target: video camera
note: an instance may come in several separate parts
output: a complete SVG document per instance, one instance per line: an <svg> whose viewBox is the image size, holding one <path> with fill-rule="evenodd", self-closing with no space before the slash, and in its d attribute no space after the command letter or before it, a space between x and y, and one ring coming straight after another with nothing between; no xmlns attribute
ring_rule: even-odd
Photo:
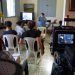
<svg viewBox="0 0 75 75"><path fill-rule="evenodd" d="M52 71L51 75L75 75L75 27L69 26L66 26L62 27L54 27L53 34L52 48L53 52L56 52L57 51L59 55L58 56L55 60L53 64Z"/></svg>
<svg viewBox="0 0 75 75"><path fill-rule="evenodd" d="M60 52L60 53L64 51L64 47L65 49L66 45L71 46L75 44L75 27L69 26L65 26L61 27L54 27L52 37L53 38L52 43L52 51L55 52L55 51Z"/></svg>

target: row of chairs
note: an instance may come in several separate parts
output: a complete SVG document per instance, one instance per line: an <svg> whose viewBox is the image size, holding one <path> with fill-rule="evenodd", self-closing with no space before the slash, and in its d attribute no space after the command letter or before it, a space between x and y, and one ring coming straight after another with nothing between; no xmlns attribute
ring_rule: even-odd
<svg viewBox="0 0 75 75"><path fill-rule="evenodd" d="M5 46L7 51L8 51L12 54L13 53L18 53L20 55L21 50L20 50L18 42L18 37L15 35L10 34L6 35L3 35L3 39L4 43ZM38 51L40 54L41 55L39 48L39 44L38 46L37 42L35 46L36 39L35 38L27 37L25 38L24 39L26 43L25 46L26 51L25 55L26 53L26 59L30 58L30 53L32 53L33 54L35 58L35 62L36 62ZM36 45L36 49L35 47ZM14 50L14 51L13 52L13 50Z"/></svg>
<svg viewBox="0 0 75 75"><path fill-rule="evenodd" d="M3 41L4 41L4 45L6 48L7 51L10 51L10 53L13 53L13 50L14 50L14 53L18 53L20 55L21 52L21 49L18 43L18 37L16 35L13 35L13 34L3 35ZM41 56L41 53L39 49L39 45L38 44L36 44L37 45L37 49L35 48L35 41L37 40L35 38L27 37L23 39L25 40L26 44L25 44L25 48L27 51L26 51L28 55L26 56L26 60L30 54L32 52L34 55L35 56L35 62L37 58L37 53L40 53L40 56ZM46 35L46 28L45 27L38 27L38 28L42 32L41 36L42 36L42 38L45 38ZM27 45L29 45L27 46ZM29 47L27 48L27 47ZM36 50L35 49L36 49Z"/></svg>
<svg viewBox="0 0 75 75"><path fill-rule="evenodd" d="M18 63L15 62L10 60L0 59L0 73L1 73L1 75L5 75L6 74L6 75L22 75L22 73L21 72L23 72L22 68L19 65ZM19 44L18 44L18 37L16 35L13 35L13 34L3 35L4 46L5 46L6 51L9 51L10 53L15 55L15 53L20 56L21 55L21 51L19 47ZM34 59L35 59L35 64L37 64L37 54L40 53L41 56L40 49L39 49L39 45L36 43L36 39L35 38L27 37L23 39L25 40L25 47L26 47L25 49L27 50L25 51L26 53L25 54L26 54L26 57L24 57L24 60L25 60L25 58L26 58L27 61L31 56L30 57L31 53L34 55ZM37 46L35 47L35 42ZM19 63L22 64L22 63ZM11 65L9 66L9 65ZM8 68L6 69L6 68ZM5 70L7 70L5 71ZM8 70L10 70L8 71ZM3 65L4 65L4 66ZM21 72L20 71L21 71ZM18 72L18 73L17 73Z"/></svg>
<svg viewBox="0 0 75 75"><path fill-rule="evenodd" d="M23 75L23 69L21 65L19 65L23 63L23 62L19 64L13 61L4 59L0 59L0 74L3 75ZM39 46L37 43L35 38L27 37L25 38L24 39L25 43L25 47L26 51L25 50L26 54L25 52L26 56L26 57L23 58L26 59L29 61L30 56L31 58L30 54L31 56L31 52L34 56L35 62L34 60L36 66L38 62L38 57L37 58L39 52L40 54L40 58L39 59L41 59L41 54ZM4 46L7 52L8 50L12 55L13 53L13 57L16 53L16 57L17 55L21 56L21 51L20 47L18 43L18 37L17 36L12 34L7 34L9 35L3 35ZM46 35L45 30L47 29L45 29L41 31L45 31L44 32Z"/></svg>

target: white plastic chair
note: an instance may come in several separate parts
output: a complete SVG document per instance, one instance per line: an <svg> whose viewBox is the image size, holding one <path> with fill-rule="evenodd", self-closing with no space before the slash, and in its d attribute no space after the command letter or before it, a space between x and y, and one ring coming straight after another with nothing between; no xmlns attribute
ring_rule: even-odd
<svg viewBox="0 0 75 75"><path fill-rule="evenodd" d="M15 53L19 53L20 54L19 46L18 43L18 39L17 35L9 34L5 34L7 35L3 35L3 39L5 47L7 51L11 52L11 51Z"/></svg>
<svg viewBox="0 0 75 75"><path fill-rule="evenodd" d="M37 64L37 59L38 61L37 56L38 52L39 52L41 57L41 54L38 43L37 43L35 38L30 37L26 37L24 38L25 42L26 50L28 50L27 57L28 55L28 59L31 58L31 54L33 54L32 57L34 54L35 60L35 64ZM35 41L36 43L36 50L35 47Z"/></svg>

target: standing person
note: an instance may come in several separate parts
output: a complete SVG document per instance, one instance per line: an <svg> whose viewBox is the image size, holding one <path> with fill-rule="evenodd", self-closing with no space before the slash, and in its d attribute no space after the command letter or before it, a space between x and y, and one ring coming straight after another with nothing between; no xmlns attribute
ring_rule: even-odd
<svg viewBox="0 0 75 75"><path fill-rule="evenodd" d="M42 41L41 36L41 31L37 30L36 27L36 23L33 21L29 21L27 25L28 25L28 27L30 30L25 31L22 35L21 39L20 40L21 44L24 40L22 40L26 37L29 37L36 38L41 49L41 54L45 54L44 53L43 45L41 39Z"/></svg>
<svg viewBox="0 0 75 75"><path fill-rule="evenodd" d="M38 20L40 25L41 26L45 27L46 25L46 18L44 13L41 13L41 15Z"/></svg>

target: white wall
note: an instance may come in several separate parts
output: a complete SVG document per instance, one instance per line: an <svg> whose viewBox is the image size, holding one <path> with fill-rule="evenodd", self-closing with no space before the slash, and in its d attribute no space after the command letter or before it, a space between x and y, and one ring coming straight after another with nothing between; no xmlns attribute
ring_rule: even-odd
<svg viewBox="0 0 75 75"><path fill-rule="evenodd" d="M56 11L56 16L58 20L63 20L64 8L64 1L66 0L57 0Z"/></svg>

